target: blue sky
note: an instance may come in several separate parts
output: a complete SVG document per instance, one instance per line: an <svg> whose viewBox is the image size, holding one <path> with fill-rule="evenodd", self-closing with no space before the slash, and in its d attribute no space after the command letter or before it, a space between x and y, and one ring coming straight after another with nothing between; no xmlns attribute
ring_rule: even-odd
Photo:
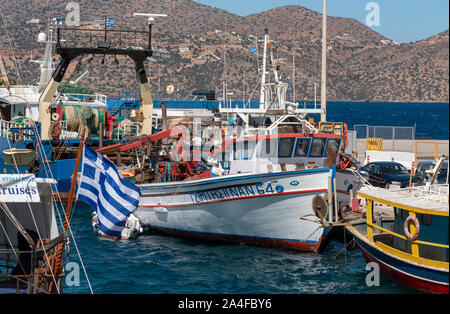
<svg viewBox="0 0 450 314"><path fill-rule="evenodd" d="M390 39L405 43L424 39L445 30L449 28L449 4L448 0L336 0L327 0L328 15L333 16L354 18L362 23L366 24L366 17L369 12L364 9L369 2L374 2L378 3L380 11L380 21L379 26L371 26L370 28ZM299 5L315 11L322 12L322 0L193 0L200 3L223 9L229 12L243 16L264 11L273 8L285 5Z"/></svg>

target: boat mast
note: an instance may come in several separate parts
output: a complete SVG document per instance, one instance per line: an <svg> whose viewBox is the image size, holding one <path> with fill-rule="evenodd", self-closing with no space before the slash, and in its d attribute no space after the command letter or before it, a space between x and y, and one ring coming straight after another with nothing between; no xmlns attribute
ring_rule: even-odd
<svg viewBox="0 0 450 314"><path fill-rule="evenodd" d="M267 49L268 42L269 40L268 29L265 29L264 46L263 58L262 71L261 83L260 100L260 110L264 110L265 102L265 87L267 71L266 69Z"/></svg>
<svg viewBox="0 0 450 314"><path fill-rule="evenodd" d="M296 95L295 74L296 74L295 69L295 59L294 48L293 50L293 64L292 71L293 71L292 75L293 79L292 78L293 82L292 80L293 89L292 102L295 102Z"/></svg>
<svg viewBox="0 0 450 314"><path fill-rule="evenodd" d="M52 57L53 51L52 53L53 35L53 29L51 24L50 22L49 29L49 34L47 39L42 41L45 45L45 53L43 62L41 64L41 72L39 84L39 92L42 92L49 81L51 77L53 70Z"/></svg>
<svg viewBox="0 0 450 314"><path fill-rule="evenodd" d="M135 59L136 70L139 87L139 91L141 99L141 108L144 118L142 124L142 128L139 135L152 135L153 102L150 86L145 72L144 59ZM152 50L151 38L152 26L155 17L166 17L166 14L157 14L137 13L133 13L134 17L140 16L147 17L149 33L148 51ZM105 35L106 37L106 30Z"/></svg>
<svg viewBox="0 0 450 314"><path fill-rule="evenodd" d="M326 122L326 83L327 77L326 79L327 59L327 4L327 0L323 0L323 14L322 37L322 61L321 94L321 122Z"/></svg>
<svg viewBox="0 0 450 314"><path fill-rule="evenodd" d="M66 57L62 57L59 64L57 68L52 75L48 83L45 87L39 99L39 119L41 123L41 137L44 141L50 139L49 133L50 125L50 113L53 96L56 94L57 90L70 63L71 59ZM55 20L56 28L59 35L60 32L60 28L62 24L62 18L56 18Z"/></svg>

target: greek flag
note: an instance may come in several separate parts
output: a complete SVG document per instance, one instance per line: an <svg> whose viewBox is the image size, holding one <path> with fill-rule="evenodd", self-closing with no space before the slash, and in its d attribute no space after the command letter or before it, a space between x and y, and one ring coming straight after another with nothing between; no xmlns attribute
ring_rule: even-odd
<svg viewBox="0 0 450 314"><path fill-rule="evenodd" d="M106 25L107 27L112 26L116 23L115 22L114 19L110 18L109 17L106 21Z"/></svg>
<svg viewBox="0 0 450 314"><path fill-rule="evenodd" d="M104 234L121 239L121 233L125 226L126 221L129 215L137 209L140 197L140 193L139 188L127 181L120 178L118 171L114 164L100 154L85 146L83 152L81 181L79 186L77 199L92 207L96 211L99 225L99 230Z"/></svg>
<svg viewBox="0 0 450 314"><path fill-rule="evenodd" d="M253 53L256 53L256 48L251 48L250 51L251 55Z"/></svg>

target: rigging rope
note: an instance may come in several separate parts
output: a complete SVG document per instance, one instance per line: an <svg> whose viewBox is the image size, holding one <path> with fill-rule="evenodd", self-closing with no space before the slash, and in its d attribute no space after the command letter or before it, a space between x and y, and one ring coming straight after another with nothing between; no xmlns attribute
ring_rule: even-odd
<svg viewBox="0 0 450 314"><path fill-rule="evenodd" d="M25 273L24 267L21 262L17 253L21 253L21 252L16 250L13 245L11 240L7 234L6 230L4 226L0 220L0 226L1 226L3 230L7 240L9 244L12 249L11 251L13 252L17 259L18 263L22 269L23 273ZM20 278L16 276L14 279L24 284L29 288L33 286L32 285L31 283ZM38 289L40 292L48 294L48 291L45 290L41 288L37 287L37 291Z"/></svg>
<svg viewBox="0 0 450 314"><path fill-rule="evenodd" d="M67 218L67 224L69 232L71 236L79 259L84 273L90 290L91 294L94 294L84 263L78 248L76 240L72 231L70 221L69 223L70 216L68 220ZM54 178L53 174L47 159L42 156L41 155L42 160L47 164L48 168L43 167L47 170L46 171L47 177ZM42 150L38 150L43 154L43 144L36 126L36 124L34 124L34 126L36 137L38 143L42 149ZM64 206L59 193L56 185L55 184L56 194L63 210ZM62 219L60 215L59 211L57 211L58 214L60 219L61 225L63 225ZM47 168L49 172L50 172L50 176L48 176L48 175ZM64 210L63 211L64 217L66 217Z"/></svg>
<svg viewBox="0 0 450 314"><path fill-rule="evenodd" d="M83 55L81 55L79 60L74 69L70 74L68 80L68 84L72 80L76 73L78 73L83 61L82 59ZM57 91L57 93L56 97L54 97L51 103L51 105L54 105L60 98L64 91L66 87L67 86L63 86L60 91ZM60 85L61 87L61 84Z"/></svg>
<svg viewBox="0 0 450 314"><path fill-rule="evenodd" d="M39 239L41 243L45 243L44 242L42 238L41 233L37 224L33 211L29 202L27 202L28 207L34 224L36 232L38 235ZM57 289L58 294L60 294L60 290L57 284L56 280L55 275L51 266L50 264L50 270L52 277L53 280L55 284L55 288ZM12 155L16 170L19 175L20 171L16 161L14 155ZM47 260L49 260L49 257L44 245L43 244L43 248L44 254ZM23 185L23 183L25 182L21 181ZM51 187L50 189L50 194L51 192Z"/></svg>
<svg viewBox="0 0 450 314"><path fill-rule="evenodd" d="M10 239L6 230L6 228L2 222L0 220L0 224L3 230L5 236L8 242L10 247L11 247L13 252L16 257L19 264L22 269L23 273L25 273L24 267L21 262L18 255L17 254L16 250L13 245L11 240ZM2 205L4 204L2 203L1 203Z"/></svg>
<svg viewBox="0 0 450 314"><path fill-rule="evenodd" d="M16 218L12 212L10 210L6 204L7 203L1 202L0 205L1 208L11 221L13 224L27 241L29 243L30 247L30 248L34 248L35 244L28 233L25 229Z"/></svg>

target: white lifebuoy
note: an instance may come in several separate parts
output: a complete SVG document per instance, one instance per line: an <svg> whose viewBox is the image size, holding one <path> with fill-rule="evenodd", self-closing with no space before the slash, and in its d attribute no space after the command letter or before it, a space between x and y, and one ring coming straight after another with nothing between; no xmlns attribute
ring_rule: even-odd
<svg viewBox="0 0 450 314"><path fill-rule="evenodd" d="M407 238L411 241L415 241L418 237L420 229L420 227L418 219L414 216L411 216L411 215L407 217L404 224L404 232ZM410 234L409 229L409 222L412 221L413 221L415 225L415 233L412 235Z"/></svg>

